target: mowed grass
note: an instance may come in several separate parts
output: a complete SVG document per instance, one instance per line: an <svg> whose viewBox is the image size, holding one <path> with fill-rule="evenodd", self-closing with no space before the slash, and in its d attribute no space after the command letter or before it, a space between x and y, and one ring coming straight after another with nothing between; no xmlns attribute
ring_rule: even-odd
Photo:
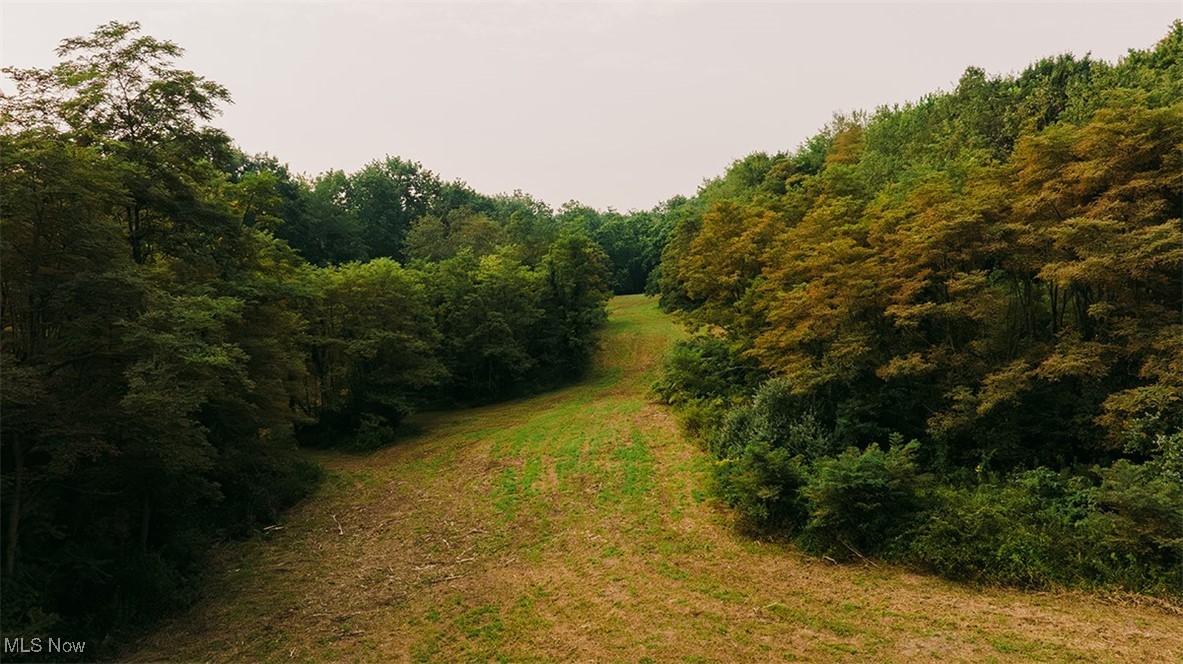
<svg viewBox="0 0 1183 664"><path fill-rule="evenodd" d="M319 492L287 516L280 531L218 548L201 603L128 649L123 658L140 661L618 661L651 662L847 660L852 661L1180 661L1183 657L1183 617L1170 608L1089 596L971 588L885 566L840 566L734 533L726 510L703 500L710 459L680 434L667 409L654 403L648 389L666 349L682 332L650 299L630 295L613 299L597 363L583 382L551 393L483 408L418 416L412 423L420 433L370 455L316 454L329 476Z"/></svg>

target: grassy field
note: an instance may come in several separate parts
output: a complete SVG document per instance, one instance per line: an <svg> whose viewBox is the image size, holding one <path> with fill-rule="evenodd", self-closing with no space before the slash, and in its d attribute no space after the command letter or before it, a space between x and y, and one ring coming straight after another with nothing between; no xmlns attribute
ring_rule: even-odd
<svg viewBox="0 0 1183 664"><path fill-rule="evenodd" d="M483 408L418 416L411 422L420 433L369 455L321 454L315 458L327 468L328 479L318 493L288 515L280 530L214 551L218 563L198 605L141 641L123 655L128 660L236 661L655 661L883 660L1020 661L1180 661L1183 657L1183 616L1168 607L1081 595L970 588L886 566L840 566L735 534L724 511L704 499L708 457L681 436L667 409L654 403L648 389L665 349L681 332L649 299L631 295L613 299L598 364L584 381L556 392Z"/></svg>

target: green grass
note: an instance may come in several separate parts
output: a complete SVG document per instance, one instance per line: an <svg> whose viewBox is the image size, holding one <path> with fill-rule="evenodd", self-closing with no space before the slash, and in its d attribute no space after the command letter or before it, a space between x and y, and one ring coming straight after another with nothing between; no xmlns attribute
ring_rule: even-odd
<svg viewBox="0 0 1183 664"><path fill-rule="evenodd" d="M1183 623L1178 616L1146 606L1103 605L1091 598L974 590L892 568L843 567L800 555L786 545L756 541L732 531L730 515L711 500L707 489L710 461L696 445L684 439L667 410L648 393L667 347L684 333L648 298L631 296L613 299L598 361L582 381L547 394L474 409L422 414L410 419L414 432L388 448L361 455L319 451L311 455L329 474L318 494L288 515L281 529L252 540L218 547L201 604L124 654L131 660L372 661L619 661L926 660L1154 660L1183 652Z"/></svg>

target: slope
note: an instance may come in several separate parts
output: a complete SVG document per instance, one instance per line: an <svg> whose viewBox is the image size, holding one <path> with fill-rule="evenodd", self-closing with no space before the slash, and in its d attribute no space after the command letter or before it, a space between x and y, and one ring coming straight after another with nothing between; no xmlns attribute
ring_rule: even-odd
<svg viewBox="0 0 1183 664"><path fill-rule="evenodd" d="M1088 596L970 588L888 567L839 566L731 532L726 514L702 499L708 458L681 436L666 409L653 403L647 390L661 357L680 329L648 299L630 295L613 299L598 364L584 381L556 392L484 408L419 416L411 422L420 432L371 455L318 454L330 477L319 492L289 515L281 528L248 542L223 545L201 602L124 653L131 660L407 661L510 660L757 661L774 660L1028 660L1171 661L1183 656L1183 617L1169 608Z"/></svg>

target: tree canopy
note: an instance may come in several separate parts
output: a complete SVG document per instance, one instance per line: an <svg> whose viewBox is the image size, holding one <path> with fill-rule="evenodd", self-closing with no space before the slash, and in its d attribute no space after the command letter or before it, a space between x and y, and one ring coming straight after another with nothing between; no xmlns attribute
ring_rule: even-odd
<svg viewBox="0 0 1183 664"><path fill-rule="evenodd" d="M609 259L583 228L561 224L548 207L521 193L485 197L461 182L445 182L415 162L388 156L350 175L334 170L314 178L293 175L274 156L242 154L212 122L231 97L225 88L177 65L182 48L140 33L139 24L111 22L85 36L62 41L59 64L49 69L5 69L16 90L0 99L2 355L3 620L6 635L68 632L98 641L188 601L207 546L218 538L255 533L315 486L320 471L296 452L298 443L362 449L392 443L398 423L419 408L485 401L538 390L577 375L587 363L611 288Z"/></svg>
<svg viewBox="0 0 1183 664"><path fill-rule="evenodd" d="M760 496L781 496L782 519L795 520L805 546L840 527L826 517L804 523L799 506L844 510L836 484L854 483L882 461L875 451L816 461L789 444L793 431L809 431L821 447L858 448L896 436L920 441L898 468L914 464L952 483L948 500L972 502L957 478L1039 477L1049 468L1091 488L1078 494L1065 483L1056 489L1079 500L1134 472L1150 483L1137 500L1183 511L1179 492L1163 488L1178 481L1183 437L1178 416L1183 400L1183 296L1179 281L1183 265L1183 88L1183 23L1175 23L1159 44L1113 64L1065 55L1039 61L1017 75L991 77L970 67L952 91L929 95L915 103L838 117L794 152L752 155L735 163L683 204L658 268L662 302L705 333L681 356L704 358L699 370L673 365L663 393L674 403L691 404L692 420L723 459L722 484L729 501L768 524L778 510ZM1129 558L1172 562L1162 567L1087 572L1082 565L1055 578L1104 578L1135 587L1150 587L1183 562L1179 539L1164 538ZM721 343L737 362L756 362L773 380L737 399L733 387L700 394L717 370L704 364ZM1097 535L1099 560L1118 555L1108 531ZM1023 489L998 488L996 498L1019 501ZM1096 523L1123 519L1100 505ZM775 395L776 408L760 406Z"/></svg>

